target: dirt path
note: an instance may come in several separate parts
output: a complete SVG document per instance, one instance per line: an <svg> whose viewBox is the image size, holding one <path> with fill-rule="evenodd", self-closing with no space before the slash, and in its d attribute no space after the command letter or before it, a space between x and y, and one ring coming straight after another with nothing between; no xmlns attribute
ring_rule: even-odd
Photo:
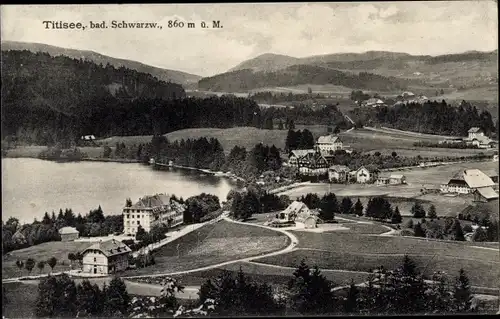
<svg viewBox="0 0 500 319"><path fill-rule="evenodd" d="M264 228L276 231L284 234L289 237L291 241L290 245L283 249L278 251L245 258L237 259L194 269L182 271L166 273L159 274L147 275L127 276L122 278L126 279L137 278L149 278L167 276L179 275L202 271L218 268L235 263L240 262L244 262L251 261L255 259L267 257L274 256L291 252L295 248L298 243L298 238L293 234L285 230L275 228L267 226L246 223L244 222L235 221L227 217L227 213L222 216L222 219L229 222L241 224L249 226L258 227Z"/></svg>

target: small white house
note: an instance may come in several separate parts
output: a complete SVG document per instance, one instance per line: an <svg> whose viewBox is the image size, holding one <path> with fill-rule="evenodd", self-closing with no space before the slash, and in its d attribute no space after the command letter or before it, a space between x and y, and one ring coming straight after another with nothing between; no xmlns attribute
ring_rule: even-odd
<svg viewBox="0 0 500 319"><path fill-rule="evenodd" d="M125 270L128 268L128 259L131 249L120 241L113 239L94 244L83 251L83 272L94 274L109 274Z"/></svg>
<svg viewBox="0 0 500 319"><path fill-rule="evenodd" d="M357 183L368 183L375 179L374 172L370 172L368 169L363 166L354 172L354 177Z"/></svg>
<svg viewBox="0 0 500 319"><path fill-rule="evenodd" d="M79 238L79 232L76 228L72 227L64 227L58 230L61 237L61 241L72 241Z"/></svg>

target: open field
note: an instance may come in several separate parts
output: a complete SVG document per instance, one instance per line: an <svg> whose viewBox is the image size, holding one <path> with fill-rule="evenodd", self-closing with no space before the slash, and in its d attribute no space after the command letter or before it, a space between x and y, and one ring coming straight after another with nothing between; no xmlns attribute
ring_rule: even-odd
<svg viewBox="0 0 500 319"><path fill-rule="evenodd" d="M174 272L198 268L236 259L255 256L279 250L286 247L289 243L289 238L281 233L271 230L259 227L248 225L237 224L225 221L221 221L215 224L206 225L182 237L167 244L159 249L154 253L156 264L146 268L127 271L126 275L143 275Z"/></svg>
<svg viewBox="0 0 500 319"><path fill-rule="evenodd" d="M420 156L424 157L443 156L452 156L456 157L473 155L486 151L479 149L460 149L438 148L420 148L413 145L416 142L423 141L436 143L439 141L450 137L401 131L384 129L374 129L363 128L341 133L339 134L345 144L350 146L355 149L361 150L366 152L371 151L378 151L390 154L394 150L401 156ZM403 150L407 150L405 153Z"/></svg>
<svg viewBox="0 0 500 319"><path fill-rule="evenodd" d="M256 261L271 264L276 264L286 266L290 266L298 265L303 258L311 265L316 265L321 268L337 269L357 271L368 271L382 265L385 269L394 269L401 265L404 254L376 254L329 251L298 250L281 256L273 256ZM467 272L472 285L497 288L497 282L499 274L499 261L495 262L444 256L428 254L410 254L410 257L415 261L417 268L430 278L433 272L437 270L443 270L453 277L457 275L461 267Z"/></svg>
<svg viewBox="0 0 500 319"><path fill-rule="evenodd" d="M294 268L278 267L259 263L249 262L239 262L218 268L181 275L172 276L180 281L183 286L200 286L209 279L213 279L219 275L224 271L229 271L234 277L241 267L246 276L257 282L278 285L285 285L293 275ZM362 272L348 272L327 270L322 273L328 279L339 285L348 284L352 278L356 282L361 282L366 280L367 274ZM157 283L161 282L161 277L157 278L132 279L135 281Z"/></svg>
<svg viewBox="0 0 500 319"><path fill-rule="evenodd" d="M2 278L10 278L24 276L28 275L28 271L25 269L20 270L16 265L16 261L20 260L24 262L29 258L33 258L36 263L43 260L45 261L52 257L56 257L59 263L54 267L54 272L70 270L70 262L67 257L70 252L75 253L88 247L93 243L83 242L65 242L57 241L55 242L49 242L10 252L9 254L2 257ZM43 274L50 273L51 269L47 264L41 273ZM32 275L36 275L40 273L39 269L35 266L31 273Z"/></svg>
<svg viewBox="0 0 500 319"><path fill-rule="evenodd" d="M498 162L488 161L483 161L481 162L472 162L452 164L438 167L418 168L417 167L409 170L405 170L403 173L406 177L409 184L433 184L438 186L449 181L450 178L456 173L465 169L479 169L489 176L496 174L498 176Z"/></svg>
<svg viewBox="0 0 500 319"><path fill-rule="evenodd" d="M302 258L306 258L309 264L316 264L321 268L360 271L368 271L382 265L387 268L393 268L400 264L404 254L408 254L417 261L417 265L422 271L427 265L426 272L427 276L437 270L442 270L455 277L461 267L465 269L470 277L472 284L477 286L496 287L500 268L498 251L491 249L482 249L470 247L471 243L459 242L448 242L430 241L401 237L383 237L343 231L324 233L294 232L299 239L298 248L304 248L282 255L262 258L255 261L261 263L292 267L298 264Z"/></svg>

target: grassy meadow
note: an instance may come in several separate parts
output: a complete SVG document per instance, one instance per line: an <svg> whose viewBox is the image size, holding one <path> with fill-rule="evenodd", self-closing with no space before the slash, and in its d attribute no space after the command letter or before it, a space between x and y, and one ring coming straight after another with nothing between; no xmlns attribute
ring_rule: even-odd
<svg viewBox="0 0 500 319"><path fill-rule="evenodd" d="M2 256L2 278L10 278L26 276L30 273L25 269L19 269L16 265L16 261L19 260L24 262L29 258L33 258L37 264L40 261L45 261L52 257L57 258L58 262L53 271L55 272L66 271L70 270L70 262L68 258L68 253L75 253L89 247L93 243L85 242L65 242L58 241L54 242L48 242L22 249L13 251L7 254ZM31 275L46 274L50 273L51 269L48 265L40 272L35 263L35 268L31 271Z"/></svg>
<svg viewBox="0 0 500 319"><path fill-rule="evenodd" d="M174 272L199 268L236 259L244 258L268 253L282 249L289 245L289 238L286 236L276 231L254 226L237 224L223 221L214 224L206 225L176 240L171 242L160 248L155 253L155 257L156 265L145 268L127 271L126 275L143 275Z"/></svg>

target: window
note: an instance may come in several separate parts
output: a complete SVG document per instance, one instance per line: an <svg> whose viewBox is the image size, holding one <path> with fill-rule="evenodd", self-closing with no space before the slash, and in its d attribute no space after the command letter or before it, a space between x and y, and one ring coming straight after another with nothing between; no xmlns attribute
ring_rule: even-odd
<svg viewBox="0 0 500 319"><path fill-rule="evenodd" d="M94 257L94 262L97 262L97 259L98 258Z"/></svg>
<svg viewBox="0 0 500 319"><path fill-rule="evenodd" d="M138 219L137 224L140 225L140 221Z"/></svg>
<svg viewBox="0 0 500 319"><path fill-rule="evenodd" d="M127 214L126 217L127 219L130 218L130 214Z"/></svg>
<svg viewBox="0 0 500 319"><path fill-rule="evenodd" d="M134 215L130 216L133 218L134 218Z"/></svg>

